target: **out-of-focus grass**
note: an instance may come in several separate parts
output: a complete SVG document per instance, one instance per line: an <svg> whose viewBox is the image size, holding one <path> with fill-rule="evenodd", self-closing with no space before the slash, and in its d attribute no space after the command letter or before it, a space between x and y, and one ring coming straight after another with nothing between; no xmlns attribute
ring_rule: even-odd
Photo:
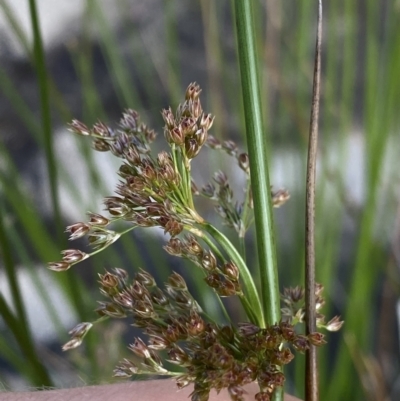
<svg viewBox="0 0 400 401"><path fill-rule="evenodd" d="M380 283L385 277L389 260L399 188L398 161L394 156L384 169L393 146L398 147L399 114L396 107L400 102L400 55L399 8L394 0L385 1L339 0L325 4L320 154L317 194L317 280L325 285L327 298L326 314L341 313L346 323L341 333L328 335L329 345L320 350L321 399L363 399L362 387L351 356L355 354L343 340L344 333L357 340L357 353L376 353L375 340L384 328L377 325L381 290ZM243 109L238 96L239 78L234 40L231 4L227 1L196 1L187 6L176 1L162 2L161 16L165 34L157 38L157 50L144 40L142 28L130 20L135 4L127 0L120 3L120 25L118 29L110 24L101 2L87 1L77 40L67 44L73 67L80 84L82 107L78 117L90 124L99 118L109 120L110 114L94 73L96 66L95 51L101 51L119 108L131 107L156 116L167 99L176 105L188 81L199 80L209 105L207 109L217 115L215 134L223 138L239 138L244 126ZM33 282L46 297L34 265L59 258L58 251L65 248L65 236L61 240L55 220L70 225L57 209L57 187L66 187L79 203L82 198L71 174L55 158L54 148L57 148L56 125L66 125L74 113L65 95L58 88L57 79L46 67L45 54L40 52L40 14L34 36L36 47L28 40L7 0L0 0L0 11L9 24L9 29L26 52L25 56L38 73L41 115L35 114L18 90L18 85L3 66L0 72L0 89L17 113L19 119L46 157L54 213L51 224L45 224L40 209L24 186L16 158L1 144L0 194L3 232L1 270L13 291L9 306L2 302L0 309L6 328L0 334L0 356L33 385L49 384L46 371L50 361L40 357L43 344L38 344L37 351L29 355L25 346L34 340L28 328L18 290L17 266L25 266L33 277ZM310 103L315 29L316 3L310 0L289 3L267 0L256 3L257 17L256 31L263 82L264 109L272 157L287 152L280 175L292 193L292 200L277 212L278 263L282 285L297 285L303 281L305 151ZM165 277L168 267L162 253L154 249L154 241L140 241L147 249L140 249L128 238L116 249L93 261L92 286L102 268L116 265L133 269L151 262L160 272L158 277ZM79 293L89 285L73 270L66 275L53 275L79 317L91 320L95 299L90 288L80 298ZM85 350L89 364L76 357L71 358L77 371L84 368L84 374L92 383L105 378L100 371L97 348L102 335L89 336ZM78 140L78 149L87 166L92 187L86 191L109 196L88 144ZM203 29L193 34L197 44L189 43L182 27L186 13L201 22ZM350 167L358 167L364 184L361 198L355 200L350 180ZM288 381L298 394L302 394L302 361L299 357ZM362 152L361 166L352 166L355 150L348 137L358 136ZM63 331L52 304L47 300L47 306L59 332ZM98 44L93 41L92 27L99 27ZM103 370L112 370L112 361L101 364ZM120 41L121 33L126 48L122 53ZM205 71L207 76L196 77L197 71ZM82 219L88 206L82 203ZM38 5L30 0L31 12ZM52 365L52 378L56 380L57 374ZM17 338L22 329L26 339ZM218 159L208 163L218 166ZM379 361L386 356L375 354ZM184 53L190 50L190 61ZM29 367L41 365L37 371ZM397 366L390 366L391 375Z"/></svg>

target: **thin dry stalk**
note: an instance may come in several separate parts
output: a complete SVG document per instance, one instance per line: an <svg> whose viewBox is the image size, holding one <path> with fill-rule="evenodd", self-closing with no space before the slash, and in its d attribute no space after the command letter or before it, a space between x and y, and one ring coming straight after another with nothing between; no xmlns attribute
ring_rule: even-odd
<svg viewBox="0 0 400 401"><path fill-rule="evenodd" d="M316 315L315 276L315 234L314 230L315 222L315 195L316 165L318 134L319 102L320 94L321 49L322 27L322 1L318 0L318 21L316 45L315 60L313 80L313 91L310 124L307 169L306 198L306 239L305 262L306 314L306 333L307 335L316 331ZM305 399L307 401L318 401L319 397L318 385L317 356L316 347L312 345L306 353Z"/></svg>

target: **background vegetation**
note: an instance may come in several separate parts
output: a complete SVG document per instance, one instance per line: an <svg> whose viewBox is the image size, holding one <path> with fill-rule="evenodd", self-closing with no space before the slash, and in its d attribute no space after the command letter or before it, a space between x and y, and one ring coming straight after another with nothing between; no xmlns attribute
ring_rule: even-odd
<svg viewBox="0 0 400 401"><path fill-rule="evenodd" d="M67 354L60 354L60 344L68 340L67 331L79 321L91 321L94 317L97 273L115 265L134 271L141 265L163 280L171 267L171 260L161 251L162 237L135 234L92 261L61 275L46 272L46 262L59 259L59 250L67 248L64 226L83 219L86 211L100 211L100 197L110 195L117 177L111 160L95 155L88 142L64 133L66 125L74 116L90 124L98 120L115 121L125 107L135 108L162 137L160 108L178 104L188 83L196 79L202 86L206 109L217 116L213 130L214 136L243 143L243 109L238 92L239 82L232 4L228 1L199 0L190 2L153 0L145 2L123 0L116 2L85 0L80 17L72 19L64 38L46 47L41 35L40 0L29 0L30 31L25 29L10 0L0 0L0 11L8 27L4 36L20 50L14 54L6 41L0 56L0 216L0 381L4 388L27 386L62 386L110 381L112 368L123 357L132 334L122 323L105 326L89 334L85 347ZM329 344L320 351L321 400L398 399L400 394L399 365L398 316L396 305L400 291L399 123L400 85L400 3L395 0L339 0L325 4L322 77L323 83L317 199L317 280L326 286L326 315L341 314L346 323L341 333L328 335ZM275 213L281 286L294 286L303 282L305 161L312 82L316 13L316 1L296 1L260 0L254 2L267 135L272 147L271 183L288 188L292 199ZM232 167L211 152L195 168L204 184L213 170L224 168L229 175ZM303 359L297 357L289 371L288 389L301 396L303 391ZM205 305L212 309L211 302L190 271L191 284ZM39 320L44 329L40 335L35 331ZM185 272L183 264L173 268ZM255 246L249 238L249 250Z"/></svg>

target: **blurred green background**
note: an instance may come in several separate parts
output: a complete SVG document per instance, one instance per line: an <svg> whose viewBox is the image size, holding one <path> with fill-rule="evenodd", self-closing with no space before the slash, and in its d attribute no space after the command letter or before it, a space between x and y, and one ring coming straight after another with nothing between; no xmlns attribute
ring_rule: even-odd
<svg viewBox="0 0 400 401"><path fill-rule="evenodd" d="M33 0L0 0L0 249L0 389L19 389L31 386L69 386L110 382L113 366L129 352L125 348L133 336L125 322L115 321L92 330L81 349L61 354L60 345L68 340L67 331L80 321L95 320L97 273L118 265L133 273L141 265L162 281L172 268L186 270L180 261L178 266L160 249L164 238L157 232L139 231L99 256L61 275L46 271L46 262L60 259L59 251L68 247L86 248L84 241L68 245L64 226L84 220L86 211L101 212L101 198L112 194L118 165L111 155L94 153L85 138L76 138L65 129L73 117L91 125L99 119L108 122L117 121L124 107L134 108L162 136L161 107L177 106L189 82L196 81L203 87L203 107L217 116L212 132L217 138L233 140L244 146L244 127L236 49L233 8L229 0L193 0L189 2L174 0L71 0L67 1ZM325 285L327 302L324 310L328 318L339 313L346 322L341 332L327 335L328 344L319 353L322 400L397 400L400 396L399 319L400 313L400 134L400 2L396 0L338 0L324 3L323 61L317 199L317 280ZM271 181L276 188L285 187L291 192L291 201L275 212L281 288L303 283L305 168L316 24L316 1L254 0L254 6L267 136L272 148L270 156ZM215 169L222 168L229 174L233 167L216 153L205 151L193 171L201 187ZM304 359L298 356L288 369L287 389L302 397ZM206 306L213 309L213 300L190 272L192 289ZM208 219L210 210L200 205ZM253 248L251 234L247 246Z"/></svg>

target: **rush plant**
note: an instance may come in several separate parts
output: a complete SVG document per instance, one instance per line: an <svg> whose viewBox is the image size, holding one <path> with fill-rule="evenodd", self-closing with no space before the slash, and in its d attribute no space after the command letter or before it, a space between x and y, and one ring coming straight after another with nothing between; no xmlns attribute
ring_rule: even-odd
<svg viewBox="0 0 400 401"><path fill-rule="evenodd" d="M195 82L187 87L184 100L174 112L169 108L162 111L164 122L164 137L169 148L154 155L151 148L157 134L141 122L138 113L126 109L117 127L111 127L100 121L90 128L76 119L71 123L70 130L79 135L89 137L97 151L108 151L122 160L118 173L120 180L113 196L105 198L104 203L107 214L89 213L88 222L79 222L67 227L71 240L86 236L93 251L89 253L76 249L67 249L62 252L62 260L48 264L50 269L61 272L107 248L125 234L136 228L160 227L168 239L164 248L171 255L186 259L202 271L206 283L218 297L238 297L247 316L247 320L235 326L221 302L221 306L229 322L224 324L215 320L201 308L190 292L183 277L173 271L164 286L158 285L153 277L144 270L139 270L131 280L125 270L116 268L99 275L100 293L104 297L96 311L100 317L95 323L110 318L133 318L133 325L140 327L149 341L137 337L129 347L133 356L120 362L113 373L118 377L130 377L137 374L173 376L180 388L194 382L193 401L207 401L211 389L220 390L227 387L232 400L243 400L243 386L256 380L260 388L255 398L259 401L268 401L283 386L285 379L282 368L294 358L293 351L305 352L312 345L318 346L324 343L323 335L316 331L304 336L294 327L304 322L305 315L304 292L300 287L285 289L282 295L282 318L271 320L272 313L260 299L269 299L264 293L259 293L244 256L223 233L199 214L195 205L195 198L207 198L216 203L215 209L226 225L234 230L242 244L250 225L260 217L253 210L252 170L249 155L239 150L233 141L221 142L209 134L215 117L203 111L200 99L200 88ZM227 175L220 170L215 173L210 183L199 189L192 177L192 163L204 146L229 154L242 170L246 178L245 198L237 202ZM317 321L317 327L334 331L339 329L342 323L337 316L326 324L320 310L323 305L322 287L318 284L315 288ZM83 322L70 331L71 339L62 349L67 350L78 347L94 323ZM290 197L286 190L270 191L268 196L275 207L280 206ZM114 231L115 222L125 222L127 227L122 232Z"/></svg>

